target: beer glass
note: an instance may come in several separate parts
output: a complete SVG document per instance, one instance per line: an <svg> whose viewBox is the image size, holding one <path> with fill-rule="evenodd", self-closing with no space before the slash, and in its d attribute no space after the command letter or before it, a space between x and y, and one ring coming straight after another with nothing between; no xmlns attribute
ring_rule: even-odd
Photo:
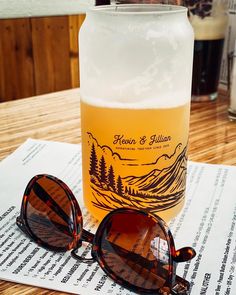
<svg viewBox="0 0 236 295"><path fill-rule="evenodd" d="M187 161L187 150L191 93L192 58L193 52L193 31L187 17L187 8L169 5L150 5L128 4L120 5L98 6L89 10L79 36L81 99L82 158L83 174L83 194L86 207L98 220L115 208L124 207L136 208L158 215L167 220L176 215L183 205L185 192Z"/></svg>
<svg viewBox="0 0 236 295"><path fill-rule="evenodd" d="M228 2L227 0L212 0L208 1L204 0L200 0L196 1L192 0L184 0L185 6L187 6L189 10L189 18L194 30L195 39L194 44L193 76L192 83L192 101L206 101L215 100L217 97L217 91L219 82L221 63L225 34L228 22L228 16L227 12Z"/></svg>

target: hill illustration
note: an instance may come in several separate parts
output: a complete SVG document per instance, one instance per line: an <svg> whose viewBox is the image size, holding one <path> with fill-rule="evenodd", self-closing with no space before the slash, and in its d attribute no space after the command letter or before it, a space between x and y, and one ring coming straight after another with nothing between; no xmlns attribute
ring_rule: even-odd
<svg viewBox="0 0 236 295"><path fill-rule="evenodd" d="M109 211L116 208L122 207L135 207L152 213L171 208L181 202L184 195L186 175L187 158L186 157L186 147L180 149L181 145L179 144L175 149L174 153L168 158L172 160L168 162L170 165L161 169L158 165L158 160L156 164L150 166L150 172L141 176L124 176L117 174L112 165L107 164L105 155L102 155L99 160L94 143L91 147L90 160L90 180L92 192L94 199L93 204L98 208Z"/></svg>

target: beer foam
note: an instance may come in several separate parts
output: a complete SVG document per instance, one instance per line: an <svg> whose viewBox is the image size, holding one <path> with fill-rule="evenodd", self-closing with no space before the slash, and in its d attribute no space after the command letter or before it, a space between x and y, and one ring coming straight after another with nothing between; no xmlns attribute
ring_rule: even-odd
<svg viewBox="0 0 236 295"><path fill-rule="evenodd" d="M215 16L211 16L203 18L200 17L196 15L191 15L190 17L190 21L192 25L194 30L195 40L212 40L223 39L225 35L226 28L228 23L228 17L227 15Z"/></svg>
<svg viewBox="0 0 236 295"><path fill-rule="evenodd" d="M84 96L81 92L81 101L90 105L107 108L131 109L145 109L170 108L182 106L189 102L190 100L190 94L191 96L190 92L187 97L182 97L182 100L176 99L176 95L173 94L168 100L168 97L164 94L163 93L162 97L159 93L158 97L153 98L145 99L138 101L137 101L136 97L132 102L132 99L128 99L121 101L116 100L118 99L111 100L113 99L109 100L106 98ZM161 96L161 100L158 98Z"/></svg>

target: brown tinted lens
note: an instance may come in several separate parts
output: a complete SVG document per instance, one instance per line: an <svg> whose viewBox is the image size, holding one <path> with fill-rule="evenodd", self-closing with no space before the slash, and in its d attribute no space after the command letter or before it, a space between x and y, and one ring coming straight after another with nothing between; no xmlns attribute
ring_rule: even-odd
<svg viewBox="0 0 236 295"><path fill-rule="evenodd" d="M164 285L164 284L168 278L169 272L170 257L168 244L164 233L156 221L152 218L140 213L130 213L135 211L132 211L113 214L105 227L107 228L102 232L101 245L101 256L108 272L111 272L118 277L139 288L151 290L156 290Z"/></svg>
<svg viewBox="0 0 236 295"><path fill-rule="evenodd" d="M28 226L35 236L49 246L54 247L67 247L73 240L72 232L73 228L72 208L71 203L64 189L55 181L46 177L41 177L35 181L29 194L26 210L26 215Z"/></svg>

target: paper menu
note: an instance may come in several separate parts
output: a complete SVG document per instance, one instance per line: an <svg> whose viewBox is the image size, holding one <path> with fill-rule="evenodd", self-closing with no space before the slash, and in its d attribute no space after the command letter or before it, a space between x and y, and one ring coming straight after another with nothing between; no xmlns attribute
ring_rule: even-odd
<svg viewBox="0 0 236 295"><path fill-rule="evenodd" d="M11 281L77 294L98 294L102 292L106 294L132 294L116 284L106 276L97 263L90 265L77 261L68 253L56 253L50 252L38 246L27 238L17 227L14 220L18 216L25 187L31 178L36 174L45 173L56 176L64 181L71 189L79 201L83 214L85 228L95 232L98 223L89 215L83 207L81 188L81 146L55 142L40 141L30 139L20 147L11 155L0 163L0 199L2 205L0 209L0 254L0 278ZM82 250L89 253L89 246L87 245Z"/></svg>
<svg viewBox="0 0 236 295"><path fill-rule="evenodd" d="M77 294L129 294L133 293L117 285L105 275L96 262L91 266L75 260L67 253L55 253L47 251L39 247L19 231L15 224L15 219L20 208L24 190L28 182L35 174L44 173L52 174L63 180L73 191L81 207L83 207L81 184L81 146L55 142L42 141L29 139L11 155L0 163L0 199L2 204L0 214L0 278L13 281ZM193 246L197 252L197 256L192 261L178 265L177 274L189 280L192 287L190 293L195 295L204 294L236 294L236 227L236 167L219 165L213 165L188 162L187 193L185 206L181 212L170 224L171 230L174 236L177 249L186 246ZM95 231L98 223L83 208L84 227ZM89 252L89 246L85 245L84 251Z"/></svg>
<svg viewBox="0 0 236 295"><path fill-rule="evenodd" d="M197 252L196 258L191 262L184 265L179 265L178 270L180 274L188 279L192 287L192 294L236 294L235 266L236 259L236 233L235 229L236 217L236 200L235 195L236 167L195 163L189 163L187 196L188 196L185 207L182 212L170 226L178 242L181 243L187 239Z"/></svg>

